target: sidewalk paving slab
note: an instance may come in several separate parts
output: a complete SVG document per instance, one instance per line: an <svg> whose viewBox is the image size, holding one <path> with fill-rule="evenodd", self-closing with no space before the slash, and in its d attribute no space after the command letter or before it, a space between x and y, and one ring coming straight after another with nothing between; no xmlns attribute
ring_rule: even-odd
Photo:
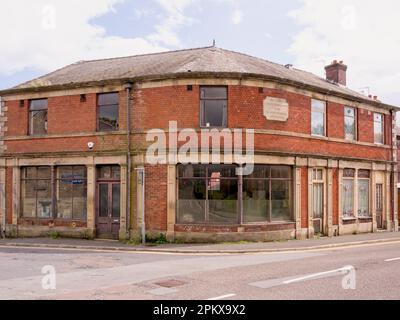
<svg viewBox="0 0 400 320"><path fill-rule="evenodd" d="M93 250L100 250L160 253L199 254L203 253L212 254L224 253L228 254L274 252L297 251L302 251L344 247L367 244L382 243L388 242L393 243L400 242L400 232L379 232L372 234L349 235L331 238L325 237L306 240L295 240L280 242L234 243L206 244L164 244L155 246L153 245L131 245L116 241L96 240L68 239L35 238L5 239L0 240L0 246L15 247L48 248L70 249Z"/></svg>

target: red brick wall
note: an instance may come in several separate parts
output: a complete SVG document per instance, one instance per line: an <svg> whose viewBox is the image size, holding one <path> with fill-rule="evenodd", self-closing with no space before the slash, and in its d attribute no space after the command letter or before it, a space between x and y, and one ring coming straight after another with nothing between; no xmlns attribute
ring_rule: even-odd
<svg viewBox="0 0 400 320"><path fill-rule="evenodd" d="M302 95L274 89L264 89L261 94L258 87L230 86L228 90L228 123L230 128L248 128L274 130L305 134L310 134L311 110L311 98ZM188 91L185 85L135 90L133 96L131 118L134 129L145 130L156 128L167 128L169 121L177 120L179 128L199 128L199 86L193 86L193 91ZM289 153L322 155L344 157L348 156L366 158L377 160L390 160L390 151L386 149L333 142L308 138L259 135L256 139L256 150L265 151L275 151ZM86 94L87 102L80 102L80 95L49 98L49 134L96 132L96 94ZM110 136L104 137L71 137L60 139L48 139L14 140L6 142L9 153L21 153L73 151L87 151L87 142L92 141L96 143L96 150L120 150L125 148L125 136ZM17 136L26 135L28 128L28 102L26 99L24 108L19 106L19 101L8 102L8 129L7 136ZM277 97L287 99L290 107L289 118L287 122L267 121L263 114L263 101L268 96ZM336 103L328 103L327 114L327 128L328 136L334 138L343 138L343 112L344 106ZM359 140L365 142L374 142L373 123L373 113L365 110L359 110ZM120 130L126 129L125 91L120 91ZM144 134L133 138L135 146L144 144ZM390 143L390 116L386 117L387 139Z"/></svg>
<svg viewBox="0 0 400 320"><path fill-rule="evenodd" d="M159 165L155 166L145 166L146 176L145 199L146 197L145 206L146 229L149 230L167 231L167 166L163 165Z"/></svg>
<svg viewBox="0 0 400 320"><path fill-rule="evenodd" d="M4 136L23 136L28 134L28 104L26 100L24 103L24 107L20 107L19 100L14 101L6 101L6 107L8 108L7 115L8 120L7 121L7 125L8 129Z"/></svg>
<svg viewBox="0 0 400 320"><path fill-rule="evenodd" d="M52 97L48 99L48 133L51 134L74 133L83 132L92 132L96 131L96 94L86 94L86 102L80 102L80 97L79 95L59 97Z"/></svg>
<svg viewBox="0 0 400 320"><path fill-rule="evenodd" d="M374 113L370 111L359 109L358 114L358 135L359 141L364 142L374 143Z"/></svg>
<svg viewBox="0 0 400 320"><path fill-rule="evenodd" d="M304 167L305 168L301 168L301 216L302 228L308 228L308 168Z"/></svg>
<svg viewBox="0 0 400 320"><path fill-rule="evenodd" d="M327 102L327 133L329 137L343 139L345 138L344 129L344 106L336 103L331 102Z"/></svg>

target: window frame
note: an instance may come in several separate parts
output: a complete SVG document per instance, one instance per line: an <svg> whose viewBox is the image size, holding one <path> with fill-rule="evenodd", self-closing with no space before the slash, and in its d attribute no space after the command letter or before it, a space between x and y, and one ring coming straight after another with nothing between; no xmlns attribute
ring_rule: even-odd
<svg viewBox="0 0 400 320"><path fill-rule="evenodd" d="M106 92L98 93L96 96L96 131L102 133L109 133L116 132L120 131L120 93L117 91L113 92ZM117 106L114 104L104 104L100 105L99 103L100 99L100 96L104 95L108 95L109 94L115 94L118 96L117 113L118 113L117 128L114 130L100 130L100 113L99 111L100 107L108 107Z"/></svg>
<svg viewBox="0 0 400 320"><path fill-rule="evenodd" d="M291 166L281 165L257 165L260 167L267 167L269 173L268 177L255 177L251 178L240 175L233 177L222 177L218 179L231 180L236 180L238 184L237 205L237 225L263 225L295 223L294 210L293 206L294 202L294 182L293 169ZM204 167L205 172L205 176L181 177L179 169L180 166L184 166L189 164L178 164L176 172L176 223L179 225L204 225L208 226L219 225L235 225L229 223L225 224L209 222L209 191L210 193L209 182L216 179L209 177L209 168L213 166L212 164L206 164L198 165ZM204 181L205 189L205 195L204 222L196 222L190 223L180 222L178 218L179 214L179 206L180 196L179 194L180 186L179 182L183 180L190 181ZM268 220L257 222L245 222L245 213L243 209L244 201L243 197L244 185L244 180L261 181L267 181L269 185L269 202L267 216L268 214ZM289 189L289 200L290 220L273 220L272 203L272 193L273 195L272 185L273 181L284 181L288 183ZM274 167L287 167L289 174L289 178L272 178L272 171ZM220 166L233 166L228 164ZM240 166L235 165L238 169Z"/></svg>
<svg viewBox="0 0 400 320"><path fill-rule="evenodd" d="M71 218L58 218L58 200L56 195L58 190L58 185L57 181L62 180L58 178L58 169L62 167L72 167L74 168L79 167L84 168L85 172L86 198L87 202L87 167L83 165L65 165L63 166L25 166L20 168L21 175L20 182L20 197L21 208L18 216L22 219L30 220L28 219L40 220L47 221L45 220L68 221L87 221L87 205L86 207L86 211L83 218L74 218L73 213L73 207L71 208L72 210ZM24 181L36 181L36 185L38 180L45 180L50 182L50 192L51 196L50 217L38 217L37 204L37 191L35 191L35 197L36 201L35 208L35 217L28 217L24 215L23 208L23 203L24 199L23 195ZM39 168L48 168L50 171L50 179L44 179L38 178L37 172ZM25 178L24 172L30 168L35 168L36 172L36 178Z"/></svg>
<svg viewBox="0 0 400 320"><path fill-rule="evenodd" d="M347 220L356 220L357 218L357 213L355 209L355 203L356 195L358 192L356 189L357 170L350 168L346 168L343 173L342 182L341 195L342 203L340 204L342 207L342 219ZM352 204L352 214L351 216L345 215L345 207L344 209L345 203L345 202L344 181L351 181L352 183L352 194L351 198ZM346 169L353 173L353 176L345 176Z"/></svg>
<svg viewBox="0 0 400 320"><path fill-rule="evenodd" d="M228 114L229 92L229 86L219 85L203 85L199 87L199 99L200 103L199 118L199 127L203 129L221 129L228 128ZM205 106L202 101L224 101L226 102L223 108L223 112L224 112L222 120L224 123L223 122L221 126L207 126L207 124L203 124L203 119L205 116ZM204 89L205 88L224 88L226 91L226 99L218 98L212 98L214 99L208 98L202 98L202 89Z"/></svg>
<svg viewBox="0 0 400 320"><path fill-rule="evenodd" d="M374 144L379 145L385 145L385 115L382 113L375 112L373 115L374 116L373 121L374 127L373 125L374 135ZM381 125L380 127L382 131L382 140L380 141L376 141L376 136L377 132L375 130L375 124L378 123L375 119L375 118L378 114L381 118L381 121L379 122Z"/></svg>
<svg viewBox="0 0 400 320"><path fill-rule="evenodd" d="M358 109L354 107L349 106L345 106L344 109L344 136L345 140L350 141L358 141ZM346 118L350 118L350 117L346 115L346 110L350 110L350 109L354 111L354 116L352 117L354 121L353 127L354 129L354 137L355 138L351 139L347 137L346 128Z"/></svg>
<svg viewBox="0 0 400 320"><path fill-rule="evenodd" d="M56 196L60 189L59 182L62 181L71 181L75 180L75 170L78 168L84 168L85 172L84 177L79 180L84 180L84 186L86 190L86 203L87 201L87 181L88 183L87 174L87 167L79 165L67 165L63 166L59 166L55 167L54 182L54 206L55 210L54 215L56 220L74 221L87 220L87 202L86 205L86 212L83 217L79 218L74 218L74 198L76 198L73 193L75 191L72 187L72 193L70 197L71 199L71 218L59 217L59 203L58 205L59 200ZM72 178L65 178L59 177L59 168L63 167L71 167L72 171Z"/></svg>
<svg viewBox="0 0 400 320"><path fill-rule="evenodd" d="M372 190L371 185L371 172L368 170L364 170L365 171L369 171L369 178L360 176L360 171L362 171L362 170L357 170L357 218L360 219L371 219L372 217L371 198L372 194L371 193ZM366 216L360 214L360 181L367 181L368 183L368 197L367 201L368 207L368 215Z"/></svg>
<svg viewBox="0 0 400 320"><path fill-rule="evenodd" d="M315 137L327 137L327 101L316 99L311 99L311 135ZM324 131L323 135L313 133L313 115L314 113L318 113L321 114L322 112L323 116L324 120L323 119L324 125ZM316 111L314 111L314 102L320 102L324 104L324 112Z"/></svg>
<svg viewBox="0 0 400 320"><path fill-rule="evenodd" d="M49 109L48 102L48 98L41 98L39 99L31 99L29 100L28 109L28 135L33 137L40 136L47 136L48 134L48 113ZM43 134L38 134L33 132L32 115L35 112L43 112L41 111L46 111L45 130L46 132ZM35 101L46 101L46 108L42 108L38 110L31 110L32 106L32 102L34 102Z"/></svg>

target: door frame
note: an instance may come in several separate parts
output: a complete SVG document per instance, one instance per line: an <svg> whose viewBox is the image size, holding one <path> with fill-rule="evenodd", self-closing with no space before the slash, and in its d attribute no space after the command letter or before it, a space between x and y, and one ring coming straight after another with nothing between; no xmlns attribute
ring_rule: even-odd
<svg viewBox="0 0 400 320"><path fill-rule="evenodd" d="M310 219L309 223L309 227L314 231L313 234L315 234L314 225L314 220L321 220L321 226L320 235L328 235L328 227L327 204L327 179L326 174L327 176L327 169L319 167L310 168L310 169L310 176L311 180L310 185L310 194L309 198L311 202L309 205L311 211L309 215ZM315 219L314 216L314 185L318 185L316 184L322 185L322 208L323 212L322 213L322 217ZM315 172L321 171L321 179L318 179Z"/></svg>
<svg viewBox="0 0 400 320"><path fill-rule="evenodd" d="M121 194L122 190L121 181L121 166L117 165L100 165L96 167L96 181L95 186L96 190L95 205L95 219L96 237L99 237L98 229L98 225L100 217L100 185L104 184L108 185L108 208L107 210L109 215L112 215L108 217L109 221L109 231L110 238L117 239L119 238L119 230L117 234L113 234L112 229L113 220L112 213L112 203L113 185L120 185L120 213L118 226L119 224L119 229L121 228L121 218L122 214L121 201ZM111 178L100 178L99 175L101 167L114 167L118 166L120 171L120 179L109 177Z"/></svg>

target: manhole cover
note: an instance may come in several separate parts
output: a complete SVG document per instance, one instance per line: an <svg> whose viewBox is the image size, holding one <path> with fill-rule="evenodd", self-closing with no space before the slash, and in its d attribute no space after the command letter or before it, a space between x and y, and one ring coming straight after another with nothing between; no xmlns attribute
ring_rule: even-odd
<svg viewBox="0 0 400 320"><path fill-rule="evenodd" d="M156 283L155 284L162 287L168 288L172 288L182 286L186 283L183 282L178 280L165 280L167 281L163 281Z"/></svg>

